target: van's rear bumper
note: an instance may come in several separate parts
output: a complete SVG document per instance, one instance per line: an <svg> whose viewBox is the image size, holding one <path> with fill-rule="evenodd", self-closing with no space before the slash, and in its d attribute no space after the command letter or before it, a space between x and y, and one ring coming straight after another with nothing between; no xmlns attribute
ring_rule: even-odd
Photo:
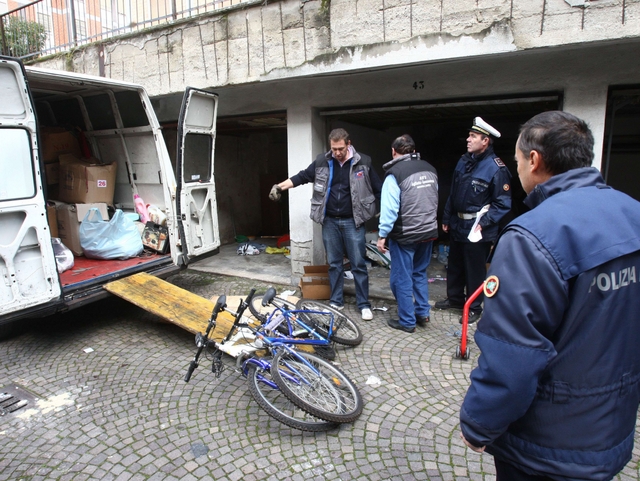
<svg viewBox="0 0 640 481"><path fill-rule="evenodd" d="M11 323L20 319L35 318L40 318L74 309L107 297L113 295L102 287L108 283L141 272L146 272L151 275L162 278L166 277L180 270L172 261L170 256L166 256L151 263L129 269L122 270L70 286L64 289L61 298L47 303L3 315L0 319L0 325Z"/></svg>

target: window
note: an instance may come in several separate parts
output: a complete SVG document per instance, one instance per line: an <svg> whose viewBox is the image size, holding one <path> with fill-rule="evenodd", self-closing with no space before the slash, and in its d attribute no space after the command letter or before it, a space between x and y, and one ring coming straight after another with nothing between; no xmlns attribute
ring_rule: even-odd
<svg viewBox="0 0 640 481"><path fill-rule="evenodd" d="M213 141L211 135L206 134L187 134L184 141L184 183L199 182L209 182L212 176L211 167L212 143Z"/></svg>
<svg viewBox="0 0 640 481"><path fill-rule="evenodd" d="M31 143L29 134L27 130L14 128L5 128L0 130L0 145L2 145L2 149L0 149L0 201L30 198L34 196L36 192L32 158L31 153Z"/></svg>

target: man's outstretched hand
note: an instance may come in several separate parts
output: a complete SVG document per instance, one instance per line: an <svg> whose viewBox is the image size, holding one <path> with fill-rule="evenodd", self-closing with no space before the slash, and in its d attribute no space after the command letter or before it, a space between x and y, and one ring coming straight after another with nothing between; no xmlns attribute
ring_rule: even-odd
<svg viewBox="0 0 640 481"><path fill-rule="evenodd" d="M273 201L279 201L281 197L282 188L277 184L275 184L272 188L269 194L269 199Z"/></svg>

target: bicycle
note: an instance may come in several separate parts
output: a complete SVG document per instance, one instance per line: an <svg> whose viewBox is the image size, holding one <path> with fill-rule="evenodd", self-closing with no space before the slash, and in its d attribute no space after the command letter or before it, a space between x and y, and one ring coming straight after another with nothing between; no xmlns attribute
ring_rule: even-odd
<svg viewBox="0 0 640 481"><path fill-rule="evenodd" d="M240 339L253 338L253 344L243 344L244 348L238 355L237 365L242 364L242 372L247 378L251 395L268 414L279 421L297 429L309 431L322 431L334 428L340 423L353 422L361 414L363 407L362 397L354 383L339 369L320 357L306 352L295 350L292 346L299 344L329 343L328 339L323 339L310 327L298 318L293 325L308 330L309 338L293 338L275 330L275 323L262 323L255 327L248 321L243 321L243 311L250 305L255 293L253 288L246 300L241 301L238 311L234 313L226 308L226 297L221 295L215 305L205 333L196 335L197 352L188 369L185 381L189 382L191 375L198 366L198 360L205 348L214 348L212 370L218 377L222 370L221 353L230 351L224 347L230 340L233 345ZM215 328L217 316L223 309L234 315L234 323L224 340L219 343L209 339L209 333ZM262 301L265 306L275 298L275 290L271 289ZM265 350L271 357L257 357L256 352Z"/></svg>
<svg viewBox="0 0 640 481"><path fill-rule="evenodd" d="M363 341L363 335L357 324L340 311L331 307L327 304L316 300L302 299L295 304L275 296L274 288L269 288L261 301L256 295L249 305L250 312L261 322L269 322L277 312L282 314L289 325L293 326L293 330L289 330L289 335L295 334L300 335L310 331L304 327L296 329L295 327L299 318L313 328L317 334L335 343L350 346L357 346ZM265 313L263 309L269 305L273 307ZM257 301L262 303L262 309L256 305ZM286 334L286 327L279 330Z"/></svg>

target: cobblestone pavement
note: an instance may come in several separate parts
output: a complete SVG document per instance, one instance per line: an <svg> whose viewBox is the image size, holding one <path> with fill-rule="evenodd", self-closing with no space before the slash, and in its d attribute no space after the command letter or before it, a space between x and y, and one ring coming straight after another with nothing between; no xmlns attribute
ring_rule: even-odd
<svg viewBox="0 0 640 481"><path fill-rule="evenodd" d="M470 335L471 360L463 361L452 357L458 343L458 313L432 310L431 323L412 335L387 328L386 321L397 312L391 301L373 300L374 307L389 306L388 312L376 311L372 322L358 321L366 340L355 348L338 347L337 363L358 384L365 402L363 415L355 422L326 433L302 433L271 419L250 397L245 379L235 371L232 358L224 358L227 368L217 380L203 361L188 384L182 380L195 349L192 335L118 299L110 299L85 308L43 320L16 337L0 342L0 379L4 387L17 385L39 397L30 409L0 417L0 480L335 480L495 480L492 457L467 450L458 436L458 410L479 353ZM186 271L171 278L172 282L207 298L223 294L245 295L252 286L265 287L249 280ZM638 447L632 460L617 480L638 479ZM353 298L348 298L347 313L359 320ZM379 386L366 383L371 376L380 380Z"/></svg>

